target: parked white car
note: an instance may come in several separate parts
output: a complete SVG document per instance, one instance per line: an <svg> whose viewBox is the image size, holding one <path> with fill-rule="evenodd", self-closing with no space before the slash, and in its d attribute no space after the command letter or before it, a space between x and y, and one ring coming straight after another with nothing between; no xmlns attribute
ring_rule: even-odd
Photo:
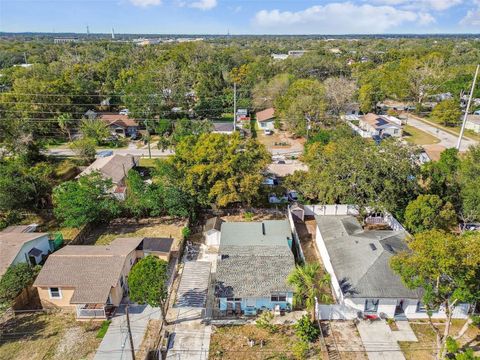
<svg viewBox="0 0 480 360"><path fill-rule="evenodd" d="M265 135L272 135L273 133L273 131L268 129L265 129L264 132Z"/></svg>
<svg viewBox="0 0 480 360"><path fill-rule="evenodd" d="M127 115L128 117L129 113L129 110L127 109L123 109L118 113L121 115Z"/></svg>

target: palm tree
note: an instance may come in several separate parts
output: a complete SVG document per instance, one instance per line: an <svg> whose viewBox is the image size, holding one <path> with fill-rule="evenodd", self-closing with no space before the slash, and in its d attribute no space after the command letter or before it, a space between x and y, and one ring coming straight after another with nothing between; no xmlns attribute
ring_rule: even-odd
<svg viewBox="0 0 480 360"><path fill-rule="evenodd" d="M316 318L315 309L316 298L319 302L327 302L331 300L330 294L325 292L324 288L330 285L330 274L323 274L319 263L308 263L302 266L297 265L296 267L288 277L287 282L294 287L294 305L304 305L311 314L311 318L314 322Z"/></svg>

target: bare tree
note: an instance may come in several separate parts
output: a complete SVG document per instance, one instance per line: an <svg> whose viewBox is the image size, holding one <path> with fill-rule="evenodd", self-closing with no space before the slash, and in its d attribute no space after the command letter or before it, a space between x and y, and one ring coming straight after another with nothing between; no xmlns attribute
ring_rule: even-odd
<svg viewBox="0 0 480 360"><path fill-rule="evenodd" d="M337 116L344 112L348 110L348 106L352 103L357 89L354 82L344 77L331 77L324 80L325 91L325 95L327 102L327 110L334 115Z"/></svg>

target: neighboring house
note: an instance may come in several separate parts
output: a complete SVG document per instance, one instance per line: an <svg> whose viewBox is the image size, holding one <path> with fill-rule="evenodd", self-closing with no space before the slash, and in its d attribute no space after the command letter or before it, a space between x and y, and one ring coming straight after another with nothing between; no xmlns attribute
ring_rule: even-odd
<svg viewBox="0 0 480 360"><path fill-rule="evenodd" d="M75 311L78 320L105 319L119 306L124 296L128 295L128 275L133 265L141 258L150 254L156 255L164 259L166 253L170 251L172 239L160 238L137 238L118 238L108 245L68 245L49 256L33 285L38 291L40 300L44 308L58 307Z"/></svg>
<svg viewBox="0 0 480 360"><path fill-rule="evenodd" d="M471 130L476 133L480 133L480 115L467 115L467 119L465 125L465 129L467 129Z"/></svg>
<svg viewBox="0 0 480 360"><path fill-rule="evenodd" d="M0 277L6 272L9 266L18 264L19 263L27 263L33 265L41 264L52 250L49 235L48 233L24 232L28 231L27 227L9 227L0 233Z"/></svg>
<svg viewBox="0 0 480 360"><path fill-rule="evenodd" d="M114 154L115 155L98 158L76 177L78 178L96 171L100 172L104 178L111 179L114 186L111 190L114 195L120 200L124 200L126 195L125 180L129 170L139 165L140 156Z"/></svg>
<svg viewBox="0 0 480 360"><path fill-rule="evenodd" d="M384 115L378 115L370 113L359 117L359 122L358 127L366 132L369 136L373 138L377 137L381 138L388 137L402 137L402 124L400 120L392 116Z"/></svg>
<svg viewBox="0 0 480 360"><path fill-rule="evenodd" d="M235 131L233 122L213 122L213 126L214 128L212 132L215 133L226 134L230 135L231 134Z"/></svg>
<svg viewBox="0 0 480 360"><path fill-rule="evenodd" d="M354 215L322 215L318 211L315 216L316 222L316 242L325 268L331 277L331 282L338 305L319 305L319 318L351 319L356 317L359 312L366 314L378 314L383 313L390 318L402 319L427 318L426 310L420 300L422 295L422 289L412 290L405 287L400 277L391 270L389 263L391 257L398 253L407 249L405 239L407 234L403 228L391 215L384 217L367 218L366 221L377 226L382 225L382 230L365 230ZM470 306L466 304L461 304L454 309L454 317L466 317ZM432 316L437 317L446 316L441 309Z"/></svg>
<svg viewBox="0 0 480 360"><path fill-rule="evenodd" d="M259 127L263 130L274 130L275 115L275 111L274 108L269 108L262 111L256 113L256 120L258 124Z"/></svg>
<svg viewBox="0 0 480 360"><path fill-rule="evenodd" d="M376 105L377 109L378 109L383 112L387 112L388 110L399 111L411 111L415 110L416 107L408 104L408 103L401 102L387 99L382 102L377 103Z"/></svg>
<svg viewBox="0 0 480 360"><path fill-rule="evenodd" d="M136 136L138 132L138 122L134 119L125 114L113 114L103 113L99 114L98 118L105 123L108 127L112 135L119 135L125 137L129 137Z"/></svg>
<svg viewBox="0 0 480 360"><path fill-rule="evenodd" d="M287 284L287 277L295 267L294 256L292 252L293 240L291 229L287 220L269 220L261 222L226 222L221 225L221 238L215 278L215 295L221 315L243 314L248 315L255 315L259 310L288 309L292 308L293 294L293 288Z"/></svg>
<svg viewBox="0 0 480 360"><path fill-rule="evenodd" d="M280 54L272 53L271 55L274 60L285 60L290 56L287 54L282 54L284 53Z"/></svg>
<svg viewBox="0 0 480 360"><path fill-rule="evenodd" d="M220 244L221 227L224 222L220 217L214 217L209 219L208 219L205 224L203 233L205 240L206 245L209 246L214 246L218 247Z"/></svg>
<svg viewBox="0 0 480 360"><path fill-rule="evenodd" d="M302 57L306 52L307 54L308 50L291 50L289 51L288 52L288 57L296 57L294 58Z"/></svg>

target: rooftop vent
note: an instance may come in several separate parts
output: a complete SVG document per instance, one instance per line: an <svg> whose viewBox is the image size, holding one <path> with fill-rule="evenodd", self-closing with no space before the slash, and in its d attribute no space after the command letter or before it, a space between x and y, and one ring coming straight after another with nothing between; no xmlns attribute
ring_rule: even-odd
<svg viewBox="0 0 480 360"><path fill-rule="evenodd" d="M395 251L393 247L389 244L385 244L385 246L387 250L388 251L394 253Z"/></svg>
<svg viewBox="0 0 480 360"><path fill-rule="evenodd" d="M370 243L369 243L370 248L374 251L378 248L374 245L376 244Z"/></svg>

